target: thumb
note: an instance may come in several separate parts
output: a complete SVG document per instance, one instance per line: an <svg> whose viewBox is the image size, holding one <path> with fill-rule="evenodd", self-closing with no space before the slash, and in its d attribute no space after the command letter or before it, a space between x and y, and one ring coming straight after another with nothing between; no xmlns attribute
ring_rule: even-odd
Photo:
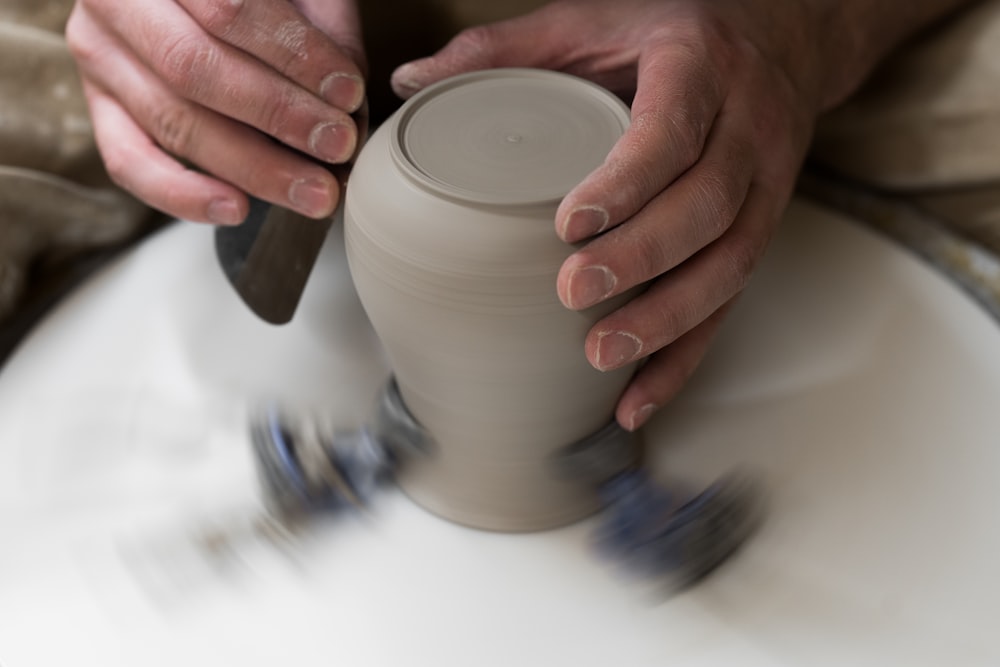
<svg viewBox="0 0 1000 667"><path fill-rule="evenodd" d="M537 12L509 20L468 29L458 34L435 55L407 63L397 68L392 75L391 84L395 93L405 99L431 84L449 77L466 72L501 67L533 67L557 69L557 51L554 47L555 40L547 38L552 32L553 24L544 9Z"/></svg>

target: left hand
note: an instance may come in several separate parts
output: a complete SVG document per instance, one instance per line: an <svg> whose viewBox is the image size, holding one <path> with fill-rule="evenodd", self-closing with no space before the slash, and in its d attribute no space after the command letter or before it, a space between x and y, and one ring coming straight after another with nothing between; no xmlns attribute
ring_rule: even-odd
<svg viewBox="0 0 1000 667"><path fill-rule="evenodd" d="M361 29L354 0L128 0L77 0L66 30L67 44L76 59L89 105L96 142L112 180L140 200L177 218L235 226L246 218L250 205L246 193L313 218L327 218L337 206L342 188L326 165L342 165L350 160L364 133L363 123L354 119L363 108L365 59L361 46Z"/></svg>
<svg viewBox="0 0 1000 667"><path fill-rule="evenodd" d="M563 71L593 80L632 101L632 124L604 163L563 199L555 219L556 231L566 242L590 241L566 260L558 276L558 294L567 307L580 310L649 281L648 289L591 328L584 347L591 365L606 371L645 358L645 362L619 400L615 417L623 427L634 431L674 396L700 362L729 305L747 283L788 202L821 105L818 26L800 2L774 3L769 0L627 0L611 3L594 0L561 0L523 17L462 32L437 55L399 67L391 79L396 92L405 98L430 83L466 71L496 67L536 67Z"/></svg>

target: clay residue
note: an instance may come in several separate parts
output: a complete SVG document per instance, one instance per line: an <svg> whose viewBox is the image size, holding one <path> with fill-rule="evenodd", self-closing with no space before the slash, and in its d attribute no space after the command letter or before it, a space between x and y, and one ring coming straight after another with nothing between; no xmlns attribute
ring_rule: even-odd
<svg viewBox="0 0 1000 667"><path fill-rule="evenodd" d="M296 21L287 21L277 26L274 33L275 38L281 46L285 48L289 51L298 55L303 61L307 59L307 53L305 49L307 32L307 28L303 23Z"/></svg>

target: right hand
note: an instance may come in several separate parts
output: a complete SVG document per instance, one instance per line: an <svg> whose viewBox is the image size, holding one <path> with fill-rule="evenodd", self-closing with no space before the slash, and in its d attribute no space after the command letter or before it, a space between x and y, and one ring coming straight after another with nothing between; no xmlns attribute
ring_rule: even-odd
<svg viewBox="0 0 1000 667"><path fill-rule="evenodd" d="M459 72L495 67L539 67L581 75L631 99L631 124L603 163L562 199L554 220L557 234L577 247L562 266L555 287L565 307L582 310L646 284L631 300L593 325L584 342L586 357L597 370L609 371L646 359L619 400L615 417L626 430L635 430L675 396L699 364L730 305L748 281L789 201L820 104L824 60L816 37L827 28L796 3L767 0L556 0L531 14L464 32L433 56L401 66L393 75L394 88L404 96Z"/></svg>
<svg viewBox="0 0 1000 667"><path fill-rule="evenodd" d="M246 217L249 204L245 192L316 219L330 215L338 204L341 188L331 171L308 157L333 165L349 161L359 143L358 128L351 115L364 105L364 59L355 0L255 0L78 0L66 28L67 41L78 63L90 109L97 144L112 180L148 204L180 219L236 225Z"/></svg>

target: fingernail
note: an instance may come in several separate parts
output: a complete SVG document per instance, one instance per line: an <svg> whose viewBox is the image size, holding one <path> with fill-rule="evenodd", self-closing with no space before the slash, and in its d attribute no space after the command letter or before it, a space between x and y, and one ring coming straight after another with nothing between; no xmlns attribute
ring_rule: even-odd
<svg viewBox="0 0 1000 667"><path fill-rule="evenodd" d="M342 122L324 122L315 126L309 136L309 148L317 156L331 163L342 163L347 161L353 153L356 145L356 133L350 125Z"/></svg>
<svg viewBox="0 0 1000 667"><path fill-rule="evenodd" d="M603 371L611 370L622 366L638 357L642 348L642 341L635 335L627 332L617 331L599 333L595 362L596 369Z"/></svg>
<svg viewBox="0 0 1000 667"><path fill-rule="evenodd" d="M236 202L228 199L215 199L210 202L207 209L207 214L210 221L215 224L232 226L241 223L243 220Z"/></svg>
<svg viewBox="0 0 1000 667"><path fill-rule="evenodd" d="M401 96L406 97L420 90L423 86L416 77L417 67L412 64L405 64L396 69L391 78L391 84L394 91Z"/></svg>
<svg viewBox="0 0 1000 667"><path fill-rule="evenodd" d="M616 286L617 281L616 277L607 267L598 265L575 269L570 277L567 289L569 303L569 307L575 309L583 309L595 304L609 296Z"/></svg>
<svg viewBox="0 0 1000 667"><path fill-rule="evenodd" d="M358 76L351 74L336 72L325 77L321 83L320 94L328 103L349 113L356 111L362 104L364 97L364 81Z"/></svg>
<svg viewBox="0 0 1000 667"><path fill-rule="evenodd" d="M562 238L567 241L572 242L593 236L602 232L607 228L609 221L609 214L603 207L592 205L586 205L575 208L566 218L562 226Z"/></svg>
<svg viewBox="0 0 1000 667"><path fill-rule="evenodd" d="M318 179L308 178L294 181L289 188L289 199L295 209L310 217L323 217L331 213L334 205L334 197L329 184Z"/></svg>
<svg viewBox="0 0 1000 667"><path fill-rule="evenodd" d="M651 403L644 405L633 412L626 427L628 431L634 431L646 423L658 409L656 405Z"/></svg>

